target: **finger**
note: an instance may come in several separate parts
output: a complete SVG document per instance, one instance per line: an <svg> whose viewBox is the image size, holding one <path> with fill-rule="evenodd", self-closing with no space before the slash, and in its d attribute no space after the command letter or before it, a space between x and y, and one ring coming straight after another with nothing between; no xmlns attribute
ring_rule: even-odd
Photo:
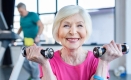
<svg viewBox="0 0 131 80"><path fill-rule="evenodd" d="M42 49L40 47L36 46L33 51L35 57L35 55L40 55L41 53L40 52Z"/></svg>
<svg viewBox="0 0 131 80"><path fill-rule="evenodd" d="M32 47L29 55L28 54L29 57L28 58L30 61L34 61L35 57L35 53L36 49L35 47Z"/></svg>
<svg viewBox="0 0 131 80"><path fill-rule="evenodd" d="M114 47L112 43L109 44L109 45L111 49L112 54L113 53L117 53L117 52Z"/></svg>
<svg viewBox="0 0 131 80"><path fill-rule="evenodd" d="M27 47L26 50L26 57L30 52L30 47Z"/></svg>
<svg viewBox="0 0 131 80"><path fill-rule="evenodd" d="M117 52L113 52L115 53L114 55L115 59L117 57L119 57L123 55L122 53L122 49L121 44L117 44L113 41L111 42L116 51Z"/></svg>
<svg viewBox="0 0 131 80"><path fill-rule="evenodd" d="M115 58L118 57L122 56L122 53L118 48L117 44L113 41L111 42L115 50L114 52L114 56ZM120 45L119 46L120 48Z"/></svg>
<svg viewBox="0 0 131 80"><path fill-rule="evenodd" d="M109 45L110 44L107 44L102 46L106 49L106 52L104 53L109 53L106 55L111 55L112 51L111 53L111 49Z"/></svg>
<svg viewBox="0 0 131 80"><path fill-rule="evenodd" d="M32 53L34 49L33 50L33 46L30 46L29 49L29 53L26 55L28 60L32 59L31 58Z"/></svg>
<svg viewBox="0 0 131 80"><path fill-rule="evenodd" d="M33 53L31 60L37 62L37 60L38 60L40 56L42 56L40 52L41 50L41 48L40 47L36 47L34 51L34 55Z"/></svg>
<svg viewBox="0 0 131 80"><path fill-rule="evenodd" d="M123 54L122 52L122 48L121 44L117 44L119 51L119 56L120 58Z"/></svg>
<svg viewBox="0 0 131 80"><path fill-rule="evenodd" d="M118 49L121 53L122 51L122 49L121 44L117 44Z"/></svg>
<svg viewBox="0 0 131 80"><path fill-rule="evenodd" d="M30 57L29 57L31 49L30 51L30 47L29 47L25 50L27 51L26 54L26 58L29 60Z"/></svg>
<svg viewBox="0 0 131 80"><path fill-rule="evenodd" d="M30 58L33 58L36 53L37 46L32 46L31 49L30 54Z"/></svg>
<svg viewBox="0 0 131 80"><path fill-rule="evenodd" d="M111 43L113 46L115 51L119 52L118 46L116 44L112 39Z"/></svg>
<svg viewBox="0 0 131 80"><path fill-rule="evenodd" d="M33 45L33 46L37 46L34 42Z"/></svg>

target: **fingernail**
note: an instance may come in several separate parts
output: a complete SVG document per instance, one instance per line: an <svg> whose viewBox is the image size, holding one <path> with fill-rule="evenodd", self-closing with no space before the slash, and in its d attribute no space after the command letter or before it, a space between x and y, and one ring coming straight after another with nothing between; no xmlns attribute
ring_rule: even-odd
<svg viewBox="0 0 131 80"><path fill-rule="evenodd" d="M113 43L114 41L115 40L110 41Z"/></svg>

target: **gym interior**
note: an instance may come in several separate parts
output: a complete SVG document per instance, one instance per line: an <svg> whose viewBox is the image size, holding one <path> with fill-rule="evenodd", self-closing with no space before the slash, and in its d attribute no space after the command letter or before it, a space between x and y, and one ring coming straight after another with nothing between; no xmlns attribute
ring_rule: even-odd
<svg viewBox="0 0 131 80"><path fill-rule="evenodd" d="M52 48L55 50L61 49L61 45L56 42L53 38L52 33L52 26L54 18L57 13L63 6L70 5L79 5L88 10L89 14L91 15L93 30L92 34L88 41L83 44L83 48L86 50L93 50L94 47L99 46L97 47L102 47L103 45L108 43L112 40L113 40L117 43L126 43L130 48L131 44L131 36L130 38L131 32L131 8L131 0L0 0L0 80L27 80L29 76L29 75L22 67L25 57L22 56L21 51L22 48L24 44L23 41L23 33L17 36L17 32L20 27L20 15L17 9L16 5L20 2L21 2L25 3L28 11L32 11L37 13L39 16L41 20L44 25L44 30L41 36L40 37L40 41L39 45L45 49L46 48ZM129 52L123 56L111 62L110 61L109 72L110 76L109 80L130 80L131 78L131 62L130 64L131 58L130 59L131 54L130 49ZM121 72L123 69L124 73Z"/></svg>

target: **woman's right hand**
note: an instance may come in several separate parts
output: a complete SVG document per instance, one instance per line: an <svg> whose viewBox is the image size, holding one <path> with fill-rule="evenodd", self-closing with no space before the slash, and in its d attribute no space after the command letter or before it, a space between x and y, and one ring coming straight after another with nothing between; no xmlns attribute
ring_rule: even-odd
<svg viewBox="0 0 131 80"><path fill-rule="evenodd" d="M40 52L43 48L40 47L35 44L33 44L33 45L27 48L26 49L26 58L31 61L36 62L42 65L43 65L49 60L47 59L44 57L43 58L43 54L42 56Z"/></svg>
<svg viewBox="0 0 131 80"><path fill-rule="evenodd" d="M104 48L106 48L106 51L100 59L107 62L111 62L113 60L122 56L123 56L121 44L116 44L113 40L108 44L103 45Z"/></svg>

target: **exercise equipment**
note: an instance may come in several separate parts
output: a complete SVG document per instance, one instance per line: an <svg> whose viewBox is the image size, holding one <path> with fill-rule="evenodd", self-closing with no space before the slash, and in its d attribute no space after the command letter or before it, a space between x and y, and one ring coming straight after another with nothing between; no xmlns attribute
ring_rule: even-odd
<svg viewBox="0 0 131 80"><path fill-rule="evenodd" d="M2 61L5 57L7 57L5 58L7 59L2 62L6 61L4 62L11 61L11 57L10 54L11 56L10 52L6 53L7 49L9 49L9 44L10 44L12 40L21 39L20 36L15 33L11 30L8 29L9 27L6 22L2 12L0 12L0 40L1 44L0 49L0 66ZM4 55L5 54L9 55L8 56L4 56ZM12 62L8 63L11 64L11 63ZM3 59L3 55L4 57ZM10 60L9 61L9 59L10 59ZM8 64L7 63L7 65L8 65Z"/></svg>
<svg viewBox="0 0 131 80"><path fill-rule="evenodd" d="M49 59L53 58L54 52L55 51L51 48L46 48L44 51L43 48L40 52L45 58ZM25 56L26 58L26 47L23 47L21 51L21 52L24 58Z"/></svg>
<svg viewBox="0 0 131 80"><path fill-rule="evenodd" d="M95 47L93 50L93 53L96 58L98 58L102 56L106 51L106 49L104 48L99 47ZM125 42L122 46L121 44L122 48L122 50L123 54L127 54L129 51L129 47Z"/></svg>

